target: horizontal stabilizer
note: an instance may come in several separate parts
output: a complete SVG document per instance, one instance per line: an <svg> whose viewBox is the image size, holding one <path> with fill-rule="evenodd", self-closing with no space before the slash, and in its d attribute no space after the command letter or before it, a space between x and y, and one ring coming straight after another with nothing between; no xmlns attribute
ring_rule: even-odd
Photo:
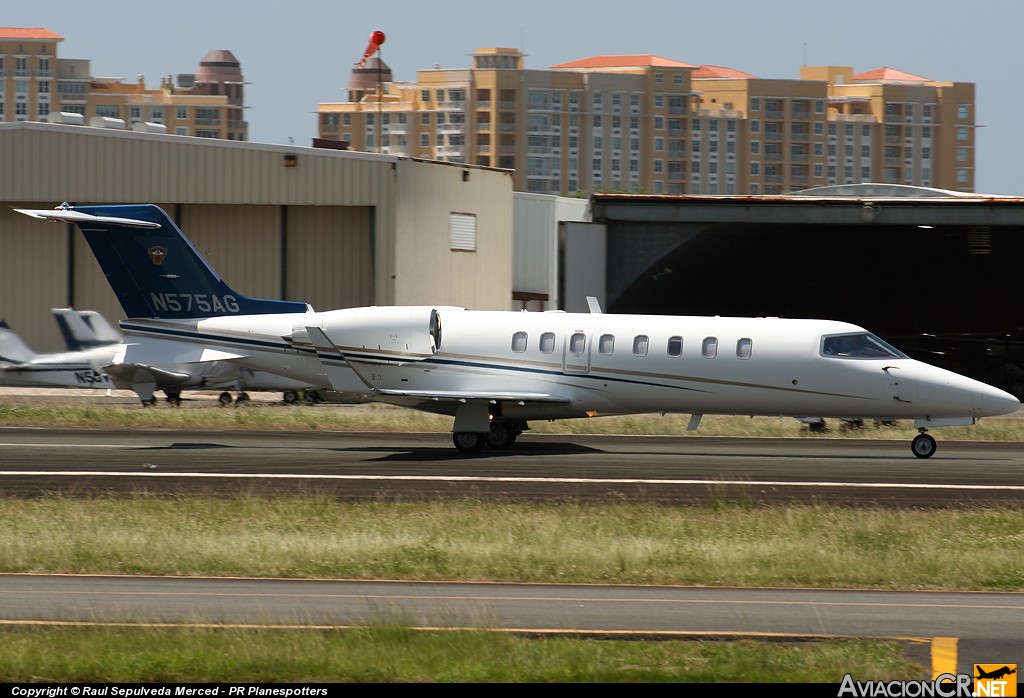
<svg viewBox="0 0 1024 698"><path fill-rule="evenodd" d="M247 358L246 354L230 352L185 342L161 341L126 342L113 363L141 364L149 366L158 365L202 363Z"/></svg>
<svg viewBox="0 0 1024 698"><path fill-rule="evenodd" d="M36 210L15 208L14 211L36 218L56 222L81 223L101 223L136 228L160 228L160 224L154 222L127 218L109 216L93 215L78 211L63 209L50 209Z"/></svg>

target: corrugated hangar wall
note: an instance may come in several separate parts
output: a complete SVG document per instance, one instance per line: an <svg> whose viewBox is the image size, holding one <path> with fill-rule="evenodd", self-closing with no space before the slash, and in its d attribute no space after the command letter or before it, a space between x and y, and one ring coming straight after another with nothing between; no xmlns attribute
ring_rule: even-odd
<svg viewBox="0 0 1024 698"><path fill-rule="evenodd" d="M14 213L11 208L51 208L61 203L157 203L171 215L233 288L247 295L307 301L317 310L408 301L462 304L488 308L507 308L511 295L510 264L512 179L508 172L475 167L468 178L461 167L380 155L106 130L83 127L20 122L0 125L0 314L35 350L53 352L63 348L50 308L68 305L100 311L114 322L124 317L80 232L65 224L48 224ZM474 263L449 248L450 212L467 211L479 217L482 242ZM453 278L468 295L452 298Z"/></svg>

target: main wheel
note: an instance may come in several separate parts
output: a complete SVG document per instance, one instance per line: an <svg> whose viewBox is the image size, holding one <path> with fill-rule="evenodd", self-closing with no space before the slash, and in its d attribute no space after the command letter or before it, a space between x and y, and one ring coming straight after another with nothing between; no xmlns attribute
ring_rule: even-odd
<svg viewBox="0 0 1024 698"><path fill-rule="evenodd" d="M486 437L487 445L494 448L506 450L512 448L515 442L519 432L512 426L505 422L492 422L490 426L490 432Z"/></svg>
<svg viewBox="0 0 1024 698"><path fill-rule="evenodd" d="M932 456L936 449L936 442L934 438L927 434L922 433L915 437L912 442L912 451L916 457L923 458L928 458Z"/></svg>
<svg viewBox="0 0 1024 698"><path fill-rule="evenodd" d="M298 392L294 390L288 390L283 393L283 399L284 403L289 405L293 405L297 403L299 399Z"/></svg>
<svg viewBox="0 0 1024 698"><path fill-rule="evenodd" d="M453 443L458 450L465 453L478 452L483 448L487 441L486 434L471 432L453 432Z"/></svg>
<svg viewBox="0 0 1024 698"><path fill-rule="evenodd" d="M314 390L306 390L305 393L305 401L310 405L314 405L321 401L318 392Z"/></svg>
<svg viewBox="0 0 1024 698"><path fill-rule="evenodd" d="M226 391L222 392L218 398L219 403L222 405L227 405L232 403L233 399L230 393Z"/></svg>

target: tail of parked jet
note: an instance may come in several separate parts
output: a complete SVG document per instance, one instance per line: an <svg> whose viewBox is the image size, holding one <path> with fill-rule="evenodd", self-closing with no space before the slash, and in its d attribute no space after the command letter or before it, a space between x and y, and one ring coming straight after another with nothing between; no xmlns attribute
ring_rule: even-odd
<svg viewBox="0 0 1024 698"><path fill-rule="evenodd" d="M0 319L0 364L21 364L32 360L37 354L24 343L21 339L10 327L5 319Z"/></svg>
<svg viewBox="0 0 1024 698"><path fill-rule="evenodd" d="M116 329L98 312L89 310L81 311L70 308L55 308L51 309L68 351L78 351L95 347L119 343L123 341L121 333Z"/></svg>
<svg viewBox="0 0 1024 698"><path fill-rule="evenodd" d="M127 317L176 319L255 314L302 313L311 310L306 303L248 298L232 290L211 267L203 256L162 209L152 204L81 206L76 208L65 204L54 210L14 210L41 219L75 223L82 231Z"/></svg>

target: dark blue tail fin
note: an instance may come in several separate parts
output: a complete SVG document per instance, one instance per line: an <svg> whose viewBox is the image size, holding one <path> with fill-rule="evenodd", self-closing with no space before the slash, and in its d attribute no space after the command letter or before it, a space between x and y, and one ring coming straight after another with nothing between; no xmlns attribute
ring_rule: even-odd
<svg viewBox="0 0 1024 698"><path fill-rule="evenodd" d="M300 302L248 298L233 291L210 266L204 257L162 209L150 204L84 206L47 211L21 211L35 217L74 222L82 231L128 318L162 318L175 319L233 315L307 312L308 306Z"/></svg>

